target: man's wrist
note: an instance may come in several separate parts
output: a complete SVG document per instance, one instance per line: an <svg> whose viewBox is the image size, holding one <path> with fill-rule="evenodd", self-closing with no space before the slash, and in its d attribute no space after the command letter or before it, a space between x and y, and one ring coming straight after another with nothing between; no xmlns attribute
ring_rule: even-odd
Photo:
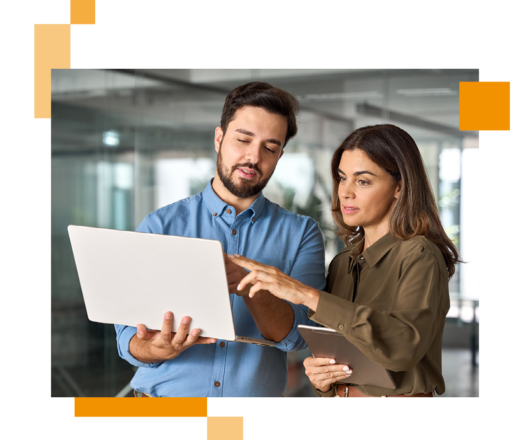
<svg viewBox="0 0 530 440"><path fill-rule="evenodd" d="M169 359L162 356L158 349L148 342L140 339L139 339L136 334L131 338L129 345L129 351L134 358L141 362L151 364L163 362Z"/></svg>

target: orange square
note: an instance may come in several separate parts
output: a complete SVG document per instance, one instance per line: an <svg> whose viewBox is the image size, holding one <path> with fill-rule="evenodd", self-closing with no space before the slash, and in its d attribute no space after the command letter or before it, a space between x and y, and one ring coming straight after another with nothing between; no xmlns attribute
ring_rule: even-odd
<svg viewBox="0 0 530 440"><path fill-rule="evenodd" d="M71 24L95 24L95 0L70 0L71 14Z"/></svg>
<svg viewBox="0 0 530 440"><path fill-rule="evenodd" d="M459 127L460 130L510 130L510 82L460 82L459 107L459 114L460 118Z"/></svg>
<svg viewBox="0 0 530 440"><path fill-rule="evenodd" d="M243 417L207 417L207 440L243 440Z"/></svg>

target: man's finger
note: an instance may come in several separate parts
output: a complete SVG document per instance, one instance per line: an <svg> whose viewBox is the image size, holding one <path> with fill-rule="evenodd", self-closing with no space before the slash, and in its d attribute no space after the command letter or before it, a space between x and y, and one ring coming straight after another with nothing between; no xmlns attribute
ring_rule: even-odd
<svg viewBox="0 0 530 440"><path fill-rule="evenodd" d="M188 348L195 344L199 337L200 331L199 329L192 329L187 336L186 340L184 341L183 346L186 348Z"/></svg>
<svg viewBox="0 0 530 440"><path fill-rule="evenodd" d="M189 331L189 326L191 321L191 317L186 316L184 317L183 317L175 335L171 341L172 345L183 344L186 339L187 336Z"/></svg>
<svg viewBox="0 0 530 440"><path fill-rule="evenodd" d="M203 337L199 336L196 341L195 344L207 344L216 343L217 341L217 339L213 338Z"/></svg>
<svg viewBox="0 0 530 440"><path fill-rule="evenodd" d="M172 336L172 327L173 313L169 311L165 313L162 326L161 329L161 334L162 340L164 343L169 344L171 340Z"/></svg>
<svg viewBox="0 0 530 440"><path fill-rule="evenodd" d="M155 335L160 332L154 331L147 331L147 328L142 324L138 324L136 327L136 337L145 341L149 341L154 338Z"/></svg>

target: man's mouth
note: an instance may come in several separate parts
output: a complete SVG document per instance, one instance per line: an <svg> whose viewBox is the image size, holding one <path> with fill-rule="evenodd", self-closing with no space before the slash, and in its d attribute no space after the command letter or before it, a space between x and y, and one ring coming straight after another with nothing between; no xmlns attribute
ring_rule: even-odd
<svg viewBox="0 0 530 440"><path fill-rule="evenodd" d="M247 179L251 179L255 178L258 174L257 170L246 167L238 167L236 170L241 177Z"/></svg>

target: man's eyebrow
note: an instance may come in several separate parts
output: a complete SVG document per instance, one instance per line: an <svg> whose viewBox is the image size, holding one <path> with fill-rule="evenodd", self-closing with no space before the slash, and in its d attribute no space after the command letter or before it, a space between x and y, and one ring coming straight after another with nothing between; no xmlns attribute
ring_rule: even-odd
<svg viewBox="0 0 530 440"><path fill-rule="evenodd" d="M357 176L363 174L369 174L375 176L377 176L376 175L369 171L365 170L361 171L358 171L354 173L353 172L353 176ZM345 173L339 168L338 167L337 171L345 175L347 173Z"/></svg>
<svg viewBox="0 0 530 440"><path fill-rule="evenodd" d="M251 136L255 136L255 134L247 130L240 128L238 129L235 130L235 131L245 135ZM282 145L281 141L280 141L276 139L268 139L264 142L275 144L281 147Z"/></svg>

